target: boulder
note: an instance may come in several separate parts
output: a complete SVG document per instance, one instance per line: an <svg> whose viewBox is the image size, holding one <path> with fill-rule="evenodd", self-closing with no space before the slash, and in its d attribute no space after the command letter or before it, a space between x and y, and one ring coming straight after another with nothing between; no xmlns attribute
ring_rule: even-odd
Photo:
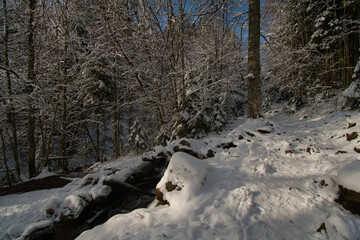
<svg viewBox="0 0 360 240"><path fill-rule="evenodd" d="M336 201L341 204L344 208L354 214L360 215L360 193L346 188L341 185L339 185L339 197Z"/></svg>
<svg viewBox="0 0 360 240"><path fill-rule="evenodd" d="M182 152L178 152L173 155L167 168L162 178L158 184L156 188L156 199L159 205L169 204L171 206L178 206L183 204L189 201L201 191L202 187L205 183L210 166L205 162L198 159L186 153Z"/></svg>
<svg viewBox="0 0 360 240"><path fill-rule="evenodd" d="M338 172L337 178L337 182L339 186L339 197L336 201L341 204L344 208L348 210L354 214L360 215L360 183L359 185L360 179L360 160L355 160L343 166Z"/></svg>

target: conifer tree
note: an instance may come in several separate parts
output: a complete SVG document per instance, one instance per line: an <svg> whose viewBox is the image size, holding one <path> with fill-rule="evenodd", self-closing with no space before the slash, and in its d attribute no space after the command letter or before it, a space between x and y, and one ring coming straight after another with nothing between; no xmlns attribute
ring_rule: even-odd
<svg viewBox="0 0 360 240"><path fill-rule="evenodd" d="M136 151L136 153L139 153L139 151L143 151L148 149L149 147L147 136L147 133L145 129L137 117L130 129L130 131L127 137L126 142L127 142L125 146L129 152L132 151Z"/></svg>

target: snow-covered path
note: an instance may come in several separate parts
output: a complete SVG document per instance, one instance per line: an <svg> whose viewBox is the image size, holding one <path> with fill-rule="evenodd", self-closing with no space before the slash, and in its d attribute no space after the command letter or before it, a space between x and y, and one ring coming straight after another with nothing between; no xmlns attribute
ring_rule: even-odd
<svg viewBox="0 0 360 240"><path fill-rule="evenodd" d="M332 113L320 113L305 119L303 112L293 116L282 114L269 115L264 119L246 121L230 132L217 136L209 137L203 140L216 151L215 157L204 160L211 166L204 186L194 195L188 199L183 198L179 191L178 199L173 197L170 205L140 209L125 215L117 215L104 224L82 234L78 239L250 239L360 239L360 217L352 215L333 201L337 196L338 187L336 183L337 169L347 163L359 159L360 154L354 151L354 147L359 147L359 139L348 141L345 134L360 131L360 112ZM233 142L237 147L226 149L219 147L223 143ZM316 231L324 223L327 230L320 233ZM349 123L356 123L355 127L349 128Z"/></svg>

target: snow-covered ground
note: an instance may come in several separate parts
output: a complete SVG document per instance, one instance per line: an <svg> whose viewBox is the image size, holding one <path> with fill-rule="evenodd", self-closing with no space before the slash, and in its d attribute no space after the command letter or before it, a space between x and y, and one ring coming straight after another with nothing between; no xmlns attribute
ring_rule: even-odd
<svg viewBox="0 0 360 240"><path fill-rule="evenodd" d="M88 202L97 198L104 197L110 193L109 187L103 184L104 179L108 180L123 181L133 173L139 169L150 163L142 162L141 156L128 156L111 162L107 162L103 164L95 163L88 171L90 172L83 178L71 178L72 182L61 188L35 191L19 194L13 194L0 197L0 239L24 239L33 229L42 228L48 225L52 225L52 222L59 220L61 215L69 217L76 217L83 209ZM34 179L50 176L50 173L45 171Z"/></svg>
<svg viewBox="0 0 360 240"><path fill-rule="evenodd" d="M139 209L128 214L115 216L103 224L83 233L77 238L82 240L101 239L306 239L360 239L360 217L351 214L334 201L337 197L338 187L336 181L338 170L343 166L354 161L359 164L360 154L354 151L354 147L359 147L359 138L348 142L346 135L355 132L360 132L360 112L339 112L329 113L333 105L329 104L330 109L315 109L309 114L309 109L305 112L299 112L294 115L279 114L275 111L268 113L264 119L254 120L238 120L236 128L225 134L209 137L203 140L216 152L215 157L202 160L205 164L198 177L192 173L198 164L179 170L179 163L187 165L192 161L199 161L186 154L175 154L162 181L158 184L158 188L164 190L164 185L169 179L181 184L182 189L167 193L163 196L171 204L157 207L153 205L146 209ZM236 147L225 149L218 147L223 143L233 142ZM326 231L316 232L324 222ZM188 177L179 177L178 172L183 172ZM202 185L198 183L203 180L206 173L206 179ZM357 125L349 129L349 123ZM197 186L191 188L191 183ZM359 183L360 179L354 179Z"/></svg>
<svg viewBox="0 0 360 240"><path fill-rule="evenodd" d="M350 141L347 136L355 132L360 133L360 112L334 112L334 105L329 102L311 110L308 108L293 115L286 114L275 110L267 113L265 118L254 120L239 119L231 125L232 129L219 135L213 135L201 140L187 140L196 151L200 152L212 149L216 155L202 161L184 153L174 154L167 170L157 187L164 193L163 198L171 205L163 205L155 207L156 201L146 209L139 209L127 214L116 215L105 223L83 233L77 238L82 240L117 239L278 239L360 239L360 216L353 215L336 203L338 188L337 181L350 186L360 186L360 180L356 171L359 167L360 154L353 150L360 147L360 136ZM21 235L27 226L34 222L46 223L47 218L45 212L46 206L52 206L57 211L63 211L67 199L73 204L69 196L79 196L77 191L102 193L100 184L95 190L77 188L87 179L77 179L63 188L25 193L0 197L0 236L10 238ZM119 168L118 175L113 170L111 176L120 179L127 175L131 167L123 168L127 164L135 164L137 168L141 164L138 158L128 161L116 161L103 166L97 165L93 171L99 180L108 175L106 168ZM170 181L175 185L175 191L167 192L166 184ZM316 232L324 223L326 231ZM349 179L349 173L354 174ZM56 220L53 216L50 220Z"/></svg>

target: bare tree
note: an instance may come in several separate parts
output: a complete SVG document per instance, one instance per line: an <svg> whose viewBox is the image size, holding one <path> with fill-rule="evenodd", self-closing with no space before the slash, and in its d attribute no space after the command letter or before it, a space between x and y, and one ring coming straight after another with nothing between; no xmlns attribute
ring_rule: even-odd
<svg viewBox="0 0 360 240"><path fill-rule="evenodd" d="M27 54L28 58L27 65L27 70L26 91L28 95L28 122L27 133L28 151L28 155L27 159L28 165L29 177L34 177L36 173L35 158L36 151L35 134L35 110L33 104L33 95L35 83L35 53L34 36L35 32L34 25L34 17L36 6L36 0L28 0L27 4L28 6L27 36Z"/></svg>
<svg viewBox="0 0 360 240"><path fill-rule="evenodd" d="M7 89L7 100L4 100L4 105L8 105L6 113L7 121L10 126L10 130L9 139L12 152L15 164L16 173L20 178L20 168L19 153L18 144L17 129L16 116L13 102L12 97L13 99L13 90L12 84L11 73L18 77L18 75L11 71L9 60L9 24L8 15L7 0L3 0L3 11L4 31L3 35L4 49L4 62L6 79Z"/></svg>
<svg viewBox="0 0 360 240"><path fill-rule="evenodd" d="M248 82L248 118L256 118L260 116L262 109L262 96L261 92L260 69L260 0L249 0L249 27L248 50L248 74L247 78Z"/></svg>

